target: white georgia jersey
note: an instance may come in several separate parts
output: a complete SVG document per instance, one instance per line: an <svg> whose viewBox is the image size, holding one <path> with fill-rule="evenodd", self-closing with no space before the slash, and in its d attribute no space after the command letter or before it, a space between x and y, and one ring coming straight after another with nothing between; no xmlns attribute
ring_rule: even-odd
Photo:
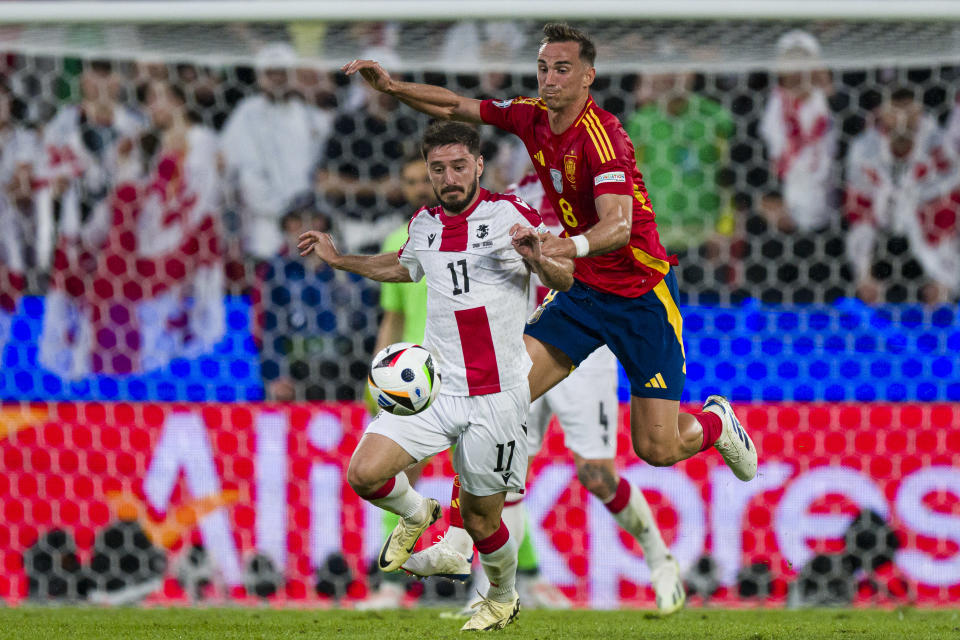
<svg viewBox="0 0 960 640"><path fill-rule="evenodd" d="M542 184L535 173L528 173L518 182L508 188L507 193L515 195L539 211L543 223L547 230L559 237L564 230L560 221L548 199L544 198L544 192ZM578 366L577 370L617 368L616 358L606 345L601 345ZM531 284L528 310L531 314L551 291L540 280L536 273L531 272Z"/></svg>
<svg viewBox="0 0 960 640"><path fill-rule="evenodd" d="M399 252L399 260L409 271L413 282L426 277L428 292L424 346L433 353L443 380L440 393L463 396L497 393L526 383L526 373L530 364L523 342L529 292L529 270L513 246L509 230L515 224L544 231L539 214L516 196L493 193L481 188L476 203L458 216L449 216L439 207L423 208L414 215L408 226L408 239Z"/></svg>

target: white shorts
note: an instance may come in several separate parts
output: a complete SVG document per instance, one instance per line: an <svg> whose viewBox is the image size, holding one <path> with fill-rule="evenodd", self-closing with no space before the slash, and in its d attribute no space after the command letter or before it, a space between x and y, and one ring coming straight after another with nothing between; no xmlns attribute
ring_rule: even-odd
<svg viewBox="0 0 960 640"><path fill-rule="evenodd" d="M459 396L440 394L427 410L412 416L397 416L383 411L367 426L366 433L375 433L391 439L418 461L457 445L452 458L463 489L474 496L485 496L508 491L524 492L528 451L524 430L530 405L529 386L525 383L507 391L477 396Z"/></svg>
<svg viewBox="0 0 960 640"><path fill-rule="evenodd" d="M618 431L617 360L607 346L601 346L564 380L535 401L531 406L527 423L527 440L530 453L534 456L540 449L552 416L556 415L564 434L567 449L586 459L609 459L615 457Z"/></svg>

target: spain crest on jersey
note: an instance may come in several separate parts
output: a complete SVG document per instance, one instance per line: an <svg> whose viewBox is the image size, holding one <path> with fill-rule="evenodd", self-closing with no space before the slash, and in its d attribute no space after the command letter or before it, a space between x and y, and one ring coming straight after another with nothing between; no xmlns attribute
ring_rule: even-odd
<svg viewBox="0 0 960 640"><path fill-rule="evenodd" d="M553 186L558 193L562 193L563 189L563 185L561 172L557 169L551 167L550 172Z"/></svg>
<svg viewBox="0 0 960 640"><path fill-rule="evenodd" d="M564 158L564 173L568 182L575 188L576 184L576 156L572 154L567 154Z"/></svg>

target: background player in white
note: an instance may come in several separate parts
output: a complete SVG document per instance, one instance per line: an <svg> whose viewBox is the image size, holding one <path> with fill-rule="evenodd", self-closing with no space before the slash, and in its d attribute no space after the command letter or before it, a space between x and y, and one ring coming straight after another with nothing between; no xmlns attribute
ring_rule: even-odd
<svg viewBox="0 0 960 640"><path fill-rule="evenodd" d="M579 480L585 488L602 501L616 521L640 543L650 572L658 609L666 616L680 609L686 601L679 566L664 543L650 508L641 490L631 485L617 473L615 462L619 403L617 396L617 359L605 344L595 351L567 378L532 403L527 424L527 442L531 459L540 450L552 416L556 415L564 432L565 444L573 455ZM452 578L469 575L473 544L468 535L451 524L449 530L436 544L412 556L403 568L419 576L444 575ZM543 223L551 232L558 233L561 228L555 212L544 197L542 185L536 175L530 174L508 190L539 210ZM526 519L521 494L507 494L504 518L513 534L521 540ZM551 293L532 275L531 304L534 314L538 313L537 306Z"/></svg>
<svg viewBox="0 0 960 640"><path fill-rule="evenodd" d="M516 197L490 193L478 186L483 167L477 130L461 123L439 122L427 127L422 149L440 206L418 211L409 222L407 242L399 252L371 256L341 256L326 233L305 232L299 247L303 256L312 251L332 266L380 281L397 282L428 280L427 319L424 345L434 353L443 381L438 399L422 414L403 417L382 412L368 427L351 459L346 478L358 495L402 518L383 546L379 560L382 571L396 571L407 559L421 533L440 516L440 504L415 492L402 471L413 463L457 444L453 459L463 489L460 504L466 530L470 533L491 586L474 616L462 627L466 630L502 628L516 617L520 604L515 588L517 545L500 518L506 491L523 491L527 461L524 427L530 402L526 371L530 364L522 343L531 268L551 287L564 289L572 286L573 261L542 257L537 231L543 230L539 215Z"/></svg>

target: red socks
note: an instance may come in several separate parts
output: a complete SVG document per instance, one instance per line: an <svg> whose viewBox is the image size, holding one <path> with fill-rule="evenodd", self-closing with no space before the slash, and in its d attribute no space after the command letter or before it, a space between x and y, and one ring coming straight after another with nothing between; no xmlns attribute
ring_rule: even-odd
<svg viewBox="0 0 960 640"><path fill-rule="evenodd" d="M397 480L393 477L388 480L378 489L371 494L364 496L359 496L362 498L369 501L380 499L387 497L394 488Z"/></svg>
<svg viewBox="0 0 960 640"><path fill-rule="evenodd" d="M703 441L700 450L702 452L713 446L722 433L722 422L720 416L710 411L690 414L699 422L703 430Z"/></svg>
<svg viewBox="0 0 960 640"><path fill-rule="evenodd" d="M474 542L476 549L482 554L489 554L493 553L502 547L508 542L510 534L508 529L502 520L499 529L488 537L482 540Z"/></svg>
<svg viewBox="0 0 960 640"><path fill-rule="evenodd" d="M459 528L464 529L464 525L459 506L460 484L459 479L459 475L455 475L452 488L450 507L450 525Z"/></svg>
<svg viewBox="0 0 960 640"><path fill-rule="evenodd" d="M631 490L631 486L625 479L621 477L614 495L608 502L604 503L606 508L613 514L617 514L627 506L630 500Z"/></svg>

